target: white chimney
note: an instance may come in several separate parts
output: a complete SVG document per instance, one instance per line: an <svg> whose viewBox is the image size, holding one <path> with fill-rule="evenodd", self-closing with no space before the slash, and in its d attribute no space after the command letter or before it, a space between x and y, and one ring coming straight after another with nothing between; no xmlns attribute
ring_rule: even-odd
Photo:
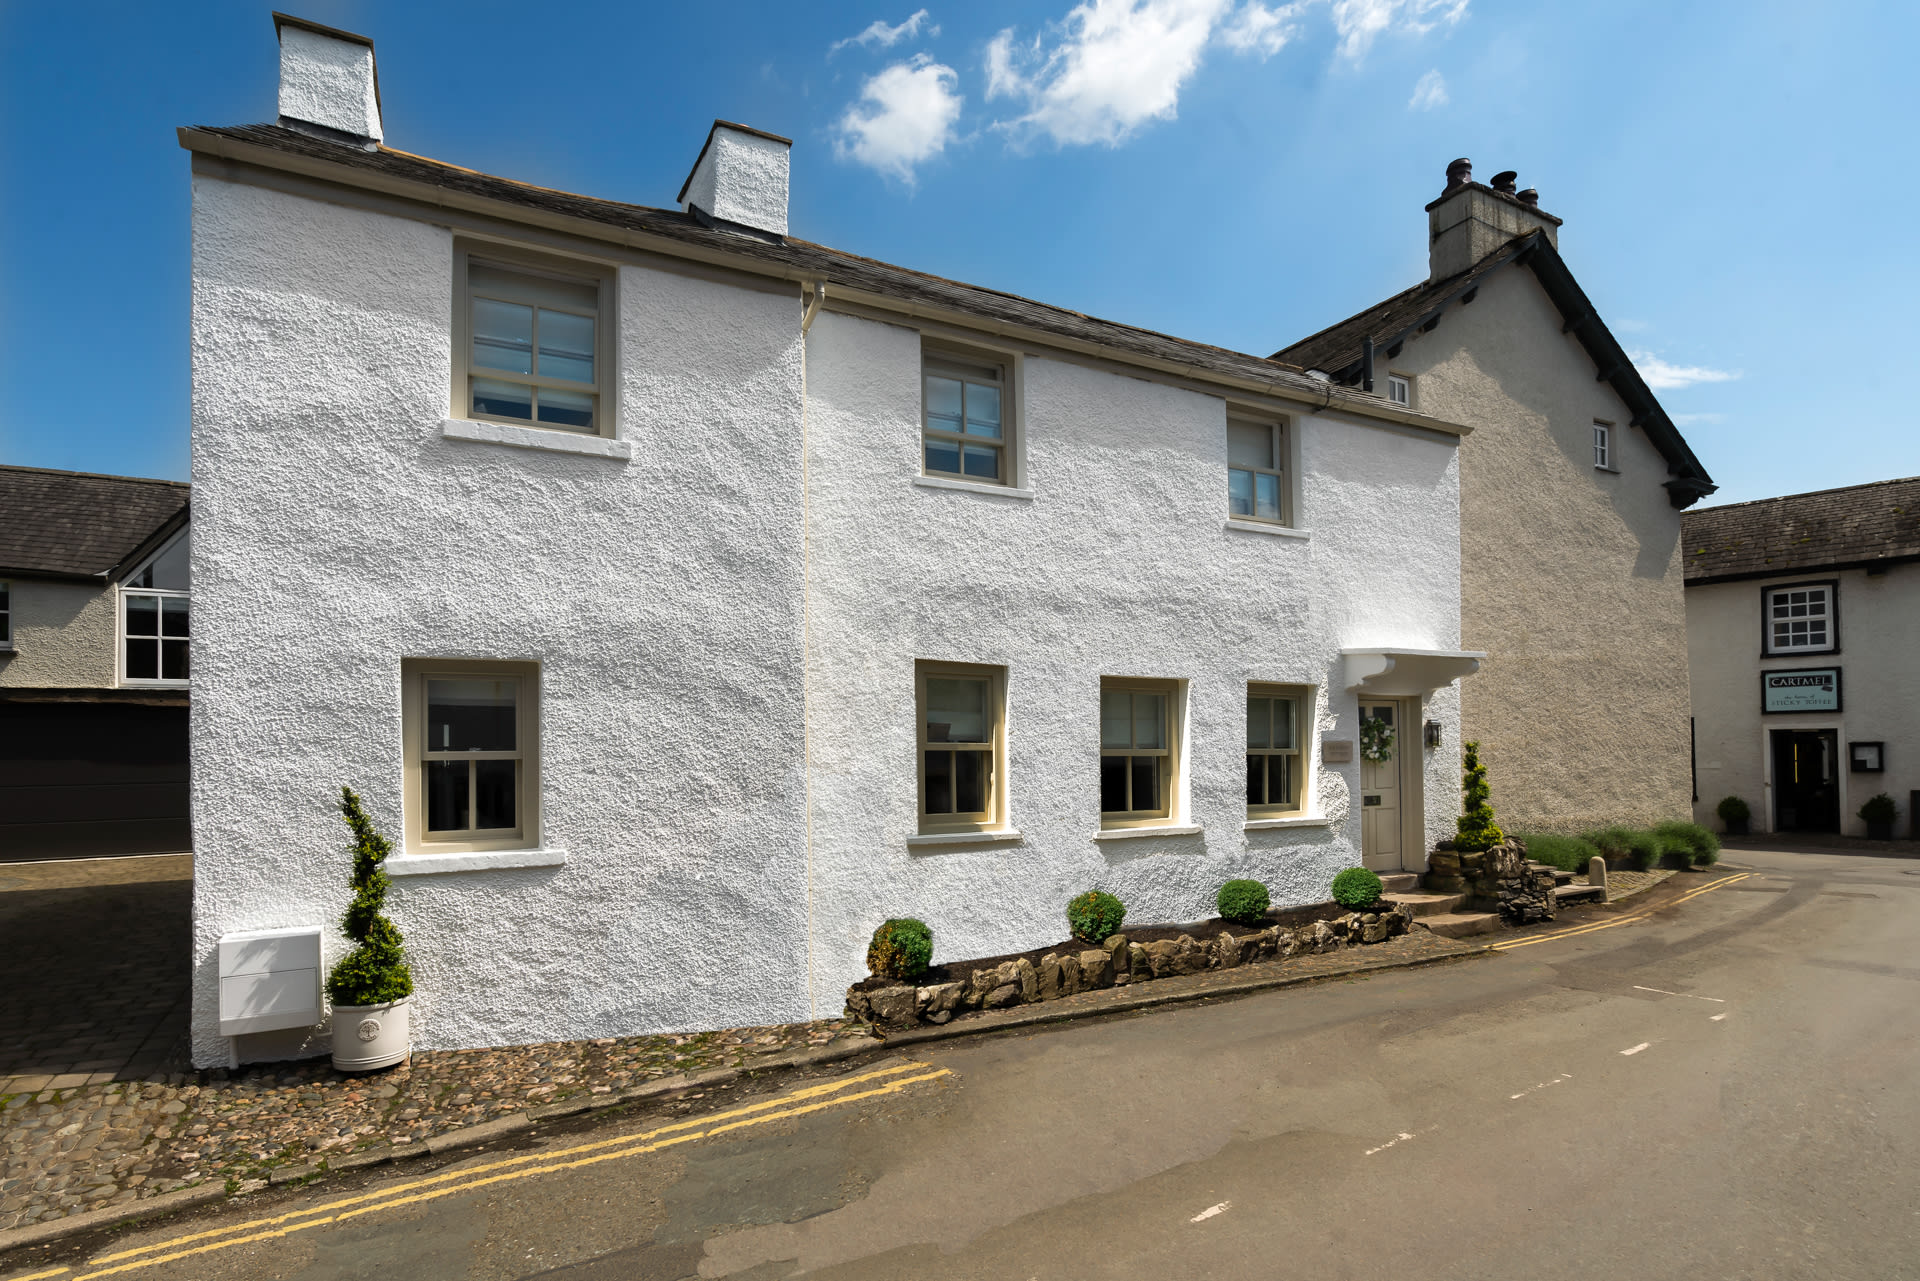
<svg viewBox="0 0 1920 1281"><path fill-rule="evenodd" d="M281 122L295 128L316 126L346 140L378 143L383 137L373 43L369 38L277 12L273 14L281 52L278 110Z"/></svg>
<svg viewBox="0 0 1920 1281"><path fill-rule="evenodd" d="M695 212L713 220L779 236L787 235L790 139L739 124L716 119L690 175L677 197L686 212Z"/></svg>

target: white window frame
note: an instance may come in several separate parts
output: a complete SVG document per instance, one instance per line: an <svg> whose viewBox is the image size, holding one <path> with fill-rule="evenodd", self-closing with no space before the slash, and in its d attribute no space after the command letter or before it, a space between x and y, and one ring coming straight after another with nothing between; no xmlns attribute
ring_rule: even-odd
<svg viewBox="0 0 1920 1281"><path fill-rule="evenodd" d="M1592 424L1594 459L1594 465L1596 469L1609 472L1617 472L1618 468L1614 464L1614 451L1612 442L1613 424L1596 419Z"/></svg>
<svg viewBox="0 0 1920 1281"><path fill-rule="evenodd" d="M117 685L128 687L185 689L190 687L192 666L192 627L191 588L185 590L132 586L136 581L150 571L154 564L189 536L189 529L182 529L157 548L115 587L115 672ZM156 626L162 630L154 637L157 643L164 639L165 600L184 600L188 606L187 665L189 676L184 678L152 677L133 677L128 672L127 656L129 603L134 598L152 598L155 602ZM164 670L164 647L157 652L158 670Z"/></svg>
<svg viewBox="0 0 1920 1281"><path fill-rule="evenodd" d="M403 825L406 854L425 854L536 849L540 847L540 665L536 662L409 658L402 661L402 725L405 778ZM482 830L467 836L430 835L425 831L427 762L431 759L499 759L501 753L455 753L447 755L427 751L425 743L427 680L431 678L472 679L511 679L516 681L516 747L511 756L518 761L515 829Z"/></svg>
<svg viewBox="0 0 1920 1281"><path fill-rule="evenodd" d="M1311 687L1263 682L1250 682L1247 687L1247 716L1250 738L1254 700L1285 701L1293 706L1293 744L1291 748L1255 747L1249 742L1244 749L1246 758L1283 756L1292 758L1295 798L1292 804L1284 805L1247 803L1246 818L1252 820L1297 816L1305 813L1309 780L1307 766L1310 755L1307 749L1308 721L1314 706L1314 692Z"/></svg>
<svg viewBox="0 0 1920 1281"><path fill-rule="evenodd" d="M982 833L1006 830L1008 781L1006 765L1005 708L1006 671L1004 667L920 660L915 666L916 807L919 835ZM989 728L984 744L953 744L929 738L929 678L958 678L985 682ZM950 752L968 751L988 757L986 807L983 811L931 813L927 812L927 754L945 749Z"/></svg>
<svg viewBox="0 0 1920 1281"><path fill-rule="evenodd" d="M1389 372L1387 376L1387 398L1390 403L1412 410L1412 398L1413 380L1412 376Z"/></svg>
<svg viewBox="0 0 1920 1281"><path fill-rule="evenodd" d="M918 476L950 484L976 485L991 488L1017 489L1020 485L1022 456L1017 388L1018 364L1016 357L1009 353L928 338L923 338L919 371L921 408L918 465ZM1000 393L1001 433L999 438L977 437L934 429L929 425L927 379L932 374L995 386ZM999 449L999 477L987 478L964 474L965 457L962 451L960 472L936 470L928 465L927 444L932 439Z"/></svg>
<svg viewBox="0 0 1920 1281"><path fill-rule="evenodd" d="M1095 709L1095 740L1102 763L1109 757L1153 756L1160 759L1159 793L1151 809L1100 810L1101 830L1120 830L1178 825L1182 805L1181 774L1183 759L1184 695L1183 683L1177 680L1116 677L1102 677L1100 684L1100 699ZM1103 736L1106 695L1121 692L1164 696L1163 748L1108 747ZM1096 772L1095 801L1100 804L1100 780ZM1132 777L1128 766L1128 781L1130 800Z"/></svg>
<svg viewBox="0 0 1920 1281"><path fill-rule="evenodd" d="M517 246L463 239L455 244L451 412L451 419L494 423L576 437L616 439L618 418L616 358L616 270L606 264L530 251ZM535 284L542 275L575 284L592 284L596 289L594 383L586 384L562 379L480 370L472 362L473 343L471 265L475 258L488 265L524 275ZM475 377L591 394L596 402L592 430L533 420L475 412L470 388ZM586 313L572 304L555 303L549 309Z"/></svg>
<svg viewBox="0 0 1920 1281"><path fill-rule="evenodd" d="M1832 653L1839 653L1838 591L1839 579L1827 579L1768 586L1762 592L1763 640L1762 657ZM1825 638L1822 643L1809 645L1781 644L1776 641L1776 622L1781 621L1791 624L1794 617L1776 618L1776 596L1816 592L1822 593L1820 614L1804 613L1798 617L1810 620L1817 616L1825 623ZM1784 604L1790 611L1796 603L1807 608L1813 604L1811 600L1793 601L1789 598Z"/></svg>
<svg viewBox="0 0 1920 1281"><path fill-rule="evenodd" d="M1295 520L1295 504L1291 480L1294 470L1292 451L1292 433L1289 420L1233 410L1227 413L1229 491L1227 518L1231 521L1292 528ZM1233 512L1232 477L1233 472L1243 472L1256 477L1263 474L1276 476L1281 515L1277 519ZM1252 468L1235 465L1231 460L1231 431L1235 425L1265 428L1270 432L1271 457L1276 465L1271 468Z"/></svg>
<svg viewBox="0 0 1920 1281"><path fill-rule="evenodd" d="M11 617L12 611L12 584L10 580L0 580L0 653L11 653L14 649Z"/></svg>

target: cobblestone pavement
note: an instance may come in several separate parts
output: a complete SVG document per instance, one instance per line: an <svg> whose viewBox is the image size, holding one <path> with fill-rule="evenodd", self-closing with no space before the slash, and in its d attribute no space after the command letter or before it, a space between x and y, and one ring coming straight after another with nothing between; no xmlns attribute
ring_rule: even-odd
<svg viewBox="0 0 1920 1281"><path fill-rule="evenodd" d="M605 1095L661 1076L750 1063L759 1056L852 1038L871 1039L864 1025L834 1020L779 1026L466 1051L416 1052L410 1063L385 1072L347 1077L323 1061L157 1076L147 1080L17 1092L0 1098L0 1231L214 1180L236 1185L267 1176L275 1168L392 1144L402 1144L572 1097Z"/></svg>
<svg viewBox="0 0 1920 1281"><path fill-rule="evenodd" d="M0 1094L53 1087L66 1088L164 1072L184 1062L188 1000L192 856L176 855L0 864L0 1042Z"/></svg>

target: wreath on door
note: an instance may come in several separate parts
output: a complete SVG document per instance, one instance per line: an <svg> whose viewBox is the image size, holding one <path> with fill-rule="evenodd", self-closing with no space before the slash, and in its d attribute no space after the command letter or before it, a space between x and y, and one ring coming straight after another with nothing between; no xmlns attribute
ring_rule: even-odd
<svg viewBox="0 0 1920 1281"><path fill-rule="evenodd" d="M1367 719L1362 721L1360 729L1360 741L1362 758L1369 762L1384 762L1392 759L1392 751L1396 737L1392 726L1385 719Z"/></svg>

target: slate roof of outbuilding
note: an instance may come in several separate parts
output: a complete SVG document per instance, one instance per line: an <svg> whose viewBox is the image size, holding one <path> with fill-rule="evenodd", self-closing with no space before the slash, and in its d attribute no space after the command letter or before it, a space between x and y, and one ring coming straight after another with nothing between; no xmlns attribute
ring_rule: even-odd
<svg viewBox="0 0 1920 1281"><path fill-rule="evenodd" d="M1920 559L1920 476L1688 511L1682 515L1686 581L1689 586L1731 579L1770 577L1809 571L1872 566Z"/></svg>
<svg viewBox="0 0 1920 1281"><path fill-rule="evenodd" d="M302 159L349 167L375 177L450 191L668 239L696 248L759 260L851 290L932 306L1097 344L1112 350L1267 384L1276 394L1305 397L1387 417L1426 417L1396 413L1379 398L1335 387L1289 364L1099 318L1008 293L908 269L792 237L746 234L688 213L589 197L502 178L383 146L371 150L321 139L281 125L260 125L198 126L181 130L181 144L194 151L213 151L206 140L221 139ZM1431 419L1436 427L1454 434L1458 429Z"/></svg>
<svg viewBox="0 0 1920 1281"><path fill-rule="evenodd" d="M189 506L190 486L183 482L0 465L0 573L90 579L115 570Z"/></svg>

